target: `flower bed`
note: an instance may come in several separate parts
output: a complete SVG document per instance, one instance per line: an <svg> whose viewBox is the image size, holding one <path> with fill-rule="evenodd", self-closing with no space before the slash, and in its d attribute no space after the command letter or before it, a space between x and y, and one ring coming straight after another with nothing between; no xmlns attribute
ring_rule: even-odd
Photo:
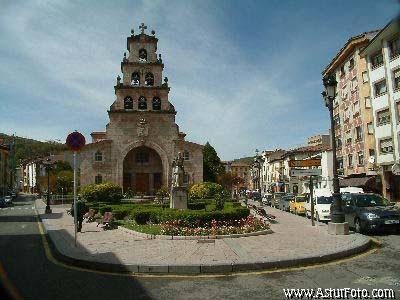
<svg viewBox="0 0 400 300"><path fill-rule="evenodd" d="M161 230L161 234L165 235L178 236L204 236L213 235L211 236L219 235L240 234L254 232L269 229L269 224L268 224L261 220L257 219L253 216L250 215L246 218L237 220L227 221L219 221L213 220L209 223L202 226L193 227L190 223L182 220L173 220L164 222L160 224Z"/></svg>

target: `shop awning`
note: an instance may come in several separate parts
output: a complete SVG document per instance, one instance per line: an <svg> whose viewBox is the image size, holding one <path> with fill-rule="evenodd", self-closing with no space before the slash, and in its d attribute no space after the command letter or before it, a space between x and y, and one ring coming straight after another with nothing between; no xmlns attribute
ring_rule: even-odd
<svg viewBox="0 0 400 300"><path fill-rule="evenodd" d="M360 177L350 178L340 179L339 182L339 186L342 187L346 187L350 186L355 187L366 187L367 185L371 185L375 180L375 176L370 176L372 177Z"/></svg>

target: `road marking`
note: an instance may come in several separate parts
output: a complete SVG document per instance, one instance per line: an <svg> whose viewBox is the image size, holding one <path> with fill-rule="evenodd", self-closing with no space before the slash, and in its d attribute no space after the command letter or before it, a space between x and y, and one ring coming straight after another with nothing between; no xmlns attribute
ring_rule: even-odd
<svg viewBox="0 0 400 300"><path fill-rule="evenodd" d="M353 261L370 255L379 251L379 248L371 248L360 254L356 254L352 256L324 263L317 263L304 266L297 266L278 269L255 271L238 272L234 273L218 274L201 274L187 275L165 274L149 274L129 272L130 273L121 273L115 272L94 270L67 264L56 259L53 255L43 227L43 225L39 218L39 214L37 208L34 209L36 219L47 259L54 264L66 268L74 270L99 274L115 276L132 277L161 278L210 278L227 277L259 275L277 273L300 271L324 267L337 265ZM375 240L380 244L379 240L373 239Z"/></svg>

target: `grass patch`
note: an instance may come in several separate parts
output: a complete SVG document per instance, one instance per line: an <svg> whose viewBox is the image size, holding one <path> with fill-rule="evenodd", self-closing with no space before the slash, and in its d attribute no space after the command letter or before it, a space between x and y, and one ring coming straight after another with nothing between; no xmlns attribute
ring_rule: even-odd
<svg viewBox="0 0 400 300"><path fill-rule="evenodd" d="M157 224L149 224L139 225L137 224L133 221L123 221L121 225L127 228L135 231L144 233L149 234L157 235L161 235L161 226Z"/></svg>

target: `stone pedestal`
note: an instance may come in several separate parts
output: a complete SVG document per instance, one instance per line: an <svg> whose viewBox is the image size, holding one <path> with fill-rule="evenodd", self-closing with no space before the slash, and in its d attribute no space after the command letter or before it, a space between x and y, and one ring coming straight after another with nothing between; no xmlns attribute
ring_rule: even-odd
<svg viewBox="0 0 400 300"><path fill-rule="evenodd" d="M186 187L173 187L171 191L170 206L170 208L179 209L187 209L188 197L188 192Z"/></svg>
<svg viewBox="0 0 400 300"><path fill-rule="evenodd" d="M349 225L347 222L341 223L337 223L329 222L328 225L328 233L332 235L348 235L349 233Z"/></svg>

